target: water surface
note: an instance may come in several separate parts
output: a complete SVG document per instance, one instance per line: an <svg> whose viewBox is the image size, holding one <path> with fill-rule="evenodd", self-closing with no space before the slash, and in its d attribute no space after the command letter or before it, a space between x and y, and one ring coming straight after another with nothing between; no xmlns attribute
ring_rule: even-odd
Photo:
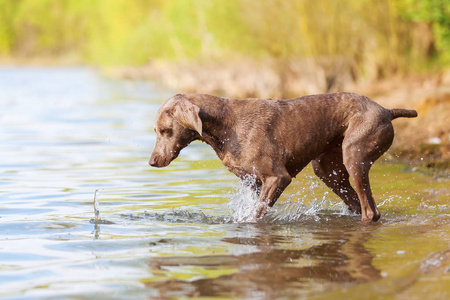
<svg viewBox="0 0 450 300"><path fill-rule="evenodd" d="M348 213L343 205L313 175L310 168L301 173L262 222L248 225L245 220L252 207L252 193L224 168L208 146L195 142L183 151L177 160L165 169L153 169L146 165L156 138L152 129L157 107L173 93L148 83L108 80L91 70L83 68L14 68L0 68L0 297L15 299L41 298L48 299L74 298L78 299L229 298L264 299L311 297L345 299L365 295L369 298L448 298L450 294L450 232L449 179L434 178L412 171L407 166L380 162L375 164L371 176L373 188L382 216L378 223L367 225L359 224L359 217ZM101 222L94 223L94 194L97 189Z"/></svg>

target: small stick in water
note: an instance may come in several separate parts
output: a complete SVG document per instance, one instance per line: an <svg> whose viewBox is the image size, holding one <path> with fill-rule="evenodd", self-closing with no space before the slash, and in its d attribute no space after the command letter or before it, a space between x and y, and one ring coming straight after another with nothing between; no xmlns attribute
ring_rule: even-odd
<svg viewBox="0 0 450 300"><path fill-rule="evenodd" d="M95 220L98 221L99 219L99 213L100 215L99 208L98 210L99 204L97 198L97 194L98 190L95 190L94 199L94 204L93 202L95 216Z"/></svg>

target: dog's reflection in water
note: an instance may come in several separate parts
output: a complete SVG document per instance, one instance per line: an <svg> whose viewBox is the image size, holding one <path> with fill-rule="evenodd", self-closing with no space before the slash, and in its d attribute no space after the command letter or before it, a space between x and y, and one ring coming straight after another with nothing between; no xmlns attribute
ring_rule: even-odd
<svg viewBox="0 0 450 300"><path fill-rule="evenodd" d="M338 232L311 232L295 235L263 235L269 225L257 224L261 226L261 235L256 235L252 237L227 237L221 241L243 248L247 248L244 254L234 255L188 256L151 258L147 263L151 270L159 274L163 271L169 269L175 273L177 267L184 268L202 268L206 270L234 270L225 275L194 280L166 280L147 283L147 287L155 290L159 297L210 297L231 296L240 298L258 295L262 298L273 299L280 297L290 297L309 296L335 288L344 284L349 286L357 284L376 280L381 278L380 272L372 264L373 257L363 244L371 237L370 228L361 227L358 231ZM291 239L302 239L302 234L305 238L314 240L312 246L301 248L297 248L292 244ZM301 232L300 228L295 228Z"/></svg>

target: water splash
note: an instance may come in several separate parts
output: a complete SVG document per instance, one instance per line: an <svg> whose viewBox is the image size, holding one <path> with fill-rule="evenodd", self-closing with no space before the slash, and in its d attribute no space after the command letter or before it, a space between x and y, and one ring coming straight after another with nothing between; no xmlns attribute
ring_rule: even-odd
<svg viewBox="0 0 450 300"><path fill-rule="evenodd" d="M309 220L320 221L324 215L353 215L342 201L331 201L328 191L321 197L316 196L316 190L320 188L317 180L311 178L306 186L300 191L292 195L284 202L275 204L275 206L268 209L267 214L260 221L270 223L289 223ZM257 208L259 204L257 191L253 188L255 185L255 176L248 176L241 181L230 196L231 200L228 205L231 213L231 221L239 223L253 222L255 220Z"/></svg>
<svg viewBox="0 0 450 300"><path fill-rule="evenodd" d="M377 203L378 208L379 207L381 207L386 204L390 205L389 204L393 201L396 200L401 199L401 195L400 197L398 196L391 196L385 199L383 199Z"/></svg>
<svg viewBox="0 0 450 300"><path fill-rule="evenodd" d="M89 223L90 222L92 224L115 224L114 222L106 220L104 219L103 221L100 217L100 211L98 198L98 190L95 190L94 197L93 205L94 211L94 215L95 215L94 219L90 219Z"/></svg>
<svg viewBox="0 0 450 300"><path fill-rule="evenodd" d="M235 190L230 196L231 199L228 205L231 213L231 217L232 221L239 223L253 222L256 218L256 214L259 203L257 190L254 188L256 180L255 176L248 175L242 180L238 184L235 188Z"/></svg>
<svg viewBox="0 0 450 300"><path fill-rule="evenodd" d="M174 210L161 213L155 212L146 212L139 214L120 214L120 218L132 221L146 220L179 224L224 224L231 223L230 218L223 216L214 216L205 214L203 211L191 211L180 209L172 209Z"/></svg>
<svg viewBox="0 0 450 300"><path fill-rule="evenodd" d="M299 192L290 196L287 201L274 206L265 217L265 220L272 223L293 223L308 220L312 220L318 222L330 215L353 215L342 201L335 202L330 200L328 191L320 199L315 195L312 187L308 187L308 192L306 195Z"/></svg>
<svg viewBox="0 0 450 300"><path fill-rule="evenodd" d="M263 218L256 220L260 223L282 224L310 222L327 222L341 216L354 217L359 217L359 215L348 210L347 206L331 192L327 191L323 192L324 188L315 177L310 177L306 184L301 187L301 190L289 196L286 200L277 202L273 207L268 209L266 214ZM220 215L205 213L201 210L195 210L173 209L172 211L160 212L146 212L139 214L120 214L120 218L131 220L140 220L142 219L174 223L217 224L242 223L251 223L255 222L257 209L259 204L258 193L254 188L256 178L253 176L247 176L235 186L234 190L229 194L230 200L227 206L230 212L230 215L223 215L223 208L219 209L222 213ZM396 199L394 195L379 202L378 206L382 206Z"/></svg>
<svg viewBox="0 0 450 300"><path fill-rule="evenodd" d="M97 195L98 191L99 190L95 190L94 197L94 202L93 202L95 218L95 221L98 221L100 212L99 209L99 204Z"/></svg>

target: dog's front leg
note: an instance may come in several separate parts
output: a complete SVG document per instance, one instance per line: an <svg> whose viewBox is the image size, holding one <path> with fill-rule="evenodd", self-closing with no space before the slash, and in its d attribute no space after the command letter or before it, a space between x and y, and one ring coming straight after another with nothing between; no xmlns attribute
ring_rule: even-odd
<svg viewBox="0 0 450 300"><path fill-rule="evenodd" d="M259 199L259 204L257 209L256 218L261 218L265 214L268 207L272 207L285 189L291 182L291 177L287 174L283 175L275 176L277 175L265 177L262 181L262 188L261 193Z"/></svg>

